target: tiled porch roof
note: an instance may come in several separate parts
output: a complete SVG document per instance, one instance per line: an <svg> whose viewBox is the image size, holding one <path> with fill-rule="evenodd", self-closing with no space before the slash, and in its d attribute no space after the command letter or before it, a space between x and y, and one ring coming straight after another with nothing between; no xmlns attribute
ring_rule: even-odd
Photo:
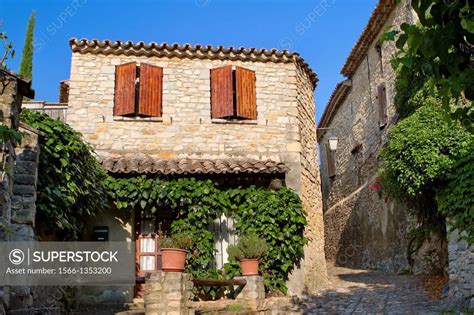
<svg viewBox="0 0 474 315"><path fill-rule="evenodd" d="M218 174L241 173L262 173L266 174L287 172L290 169L283 163L270 160L238 159L218 159L214 160L208 159L161 159L150 156L122 156L120 157L111 157L103 158L101 162L104 168L111 173L157 173L165 175L182 174Z"/></svg>

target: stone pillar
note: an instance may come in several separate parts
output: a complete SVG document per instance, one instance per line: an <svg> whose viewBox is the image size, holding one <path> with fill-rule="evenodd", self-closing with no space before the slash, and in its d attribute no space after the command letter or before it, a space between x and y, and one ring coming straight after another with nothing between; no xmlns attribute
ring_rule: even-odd
<svg viewBox="0 0 474 315"><path fill-rule="evenodd" d="M183 315L194 314L194 311L190 307L190 301L192 294L193 285L191 279L191 275L186 273L172 272L165 272L160 271L150 274L146 277L145 294L144 298L145 308L145 313L148 315L182 314Z"/></svg>
<svg viewBox="0 0 474 315"><path fill-rule="evenodd" d="M449 262L448 266L449 282L449 298L454 301L466 305L474 310L474 244L469 244L464 240L458 240L459 236L459 232L456 230L449 234L448 239L448 244Z"/></svg>
<svg viewBox="0 0 474 315"><path fill-rule="evenodd" d="M263 277L257 275L255 276L247 276L235 277L235 279L244 279L247 283L243 287L241 291L235 291L236 295L235 297L236 301L242 302L247 305L253 310L259 310L263 307L265 296Z"/></svg>

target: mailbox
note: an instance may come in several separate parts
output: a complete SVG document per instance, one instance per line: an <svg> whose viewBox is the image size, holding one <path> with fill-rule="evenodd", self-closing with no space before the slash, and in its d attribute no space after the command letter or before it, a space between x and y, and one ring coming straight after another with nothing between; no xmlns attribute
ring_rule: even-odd
<svg viewBox="0 0 474 315"><path fill-rule="evenodd" d="M93 240L96 241L108 241L109 231L109 227L107 226L95 226L93 230Z"/></svg>

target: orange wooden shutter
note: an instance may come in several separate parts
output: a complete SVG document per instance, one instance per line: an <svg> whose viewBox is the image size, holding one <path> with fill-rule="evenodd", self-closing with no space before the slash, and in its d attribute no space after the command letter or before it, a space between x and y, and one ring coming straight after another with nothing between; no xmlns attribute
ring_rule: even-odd
<svg viewBox="0 0 474 315"><path fill-rule="evenodd" d="M138 115L155 116L161 116L162 110L162 102L163 72L163 68L143 63L140 66L139 100L138 105Z"/></svg>
<svg viewBox="0 0 474 315"><path fill-rule="evenodd" d="M256 99L255 72L251 70L245 69L240 67L236 67L236 108L237 116L242 118L251 119L257 119Z"/></svg>
<svg viewBox="0 0 474 315"><path fill-rule="evenodd" d="M336 168L334 156L334 152L330 150L329 144L327 142L325 146L327 161L327 166L328 176L331 177L335 176L336 173L335 168Z"/></svg>
<svg viewBox="0 0 474 315"><path fill-rule="evenodd" d="M211 69L211 114L212 118L221 118L230 117L234 115L233 103L233 89L232 70L232 66L218 67L220 68Z"/></svg>
<svg viewBox="0 0 474 315"><path fill-rule="evenodd" d="M125 115L134 114L135 110L135 89L136 69L136 65L135 61L130 63L124 64L116 66L115 75L115 92L114 111L114 115Z"/></svg>
<svg viewBox="0 0 474 315"><path fill-rule="evenodd" d="M378 99L379 121L379 125L380 127L384 126L387 122L387 102L386 89L385 84L382 84L378 86Z"/></svg>

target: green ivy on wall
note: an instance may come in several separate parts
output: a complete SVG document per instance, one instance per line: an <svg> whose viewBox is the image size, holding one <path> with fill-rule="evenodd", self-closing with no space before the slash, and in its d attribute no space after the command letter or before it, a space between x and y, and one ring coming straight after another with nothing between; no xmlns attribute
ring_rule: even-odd
<svg viewBox="0 0 474 315"><path fill-rule="evenodd" d="M81 135L66 124L60 121L34 111L24 109L21 114L20 120L45 134L45 142L41 146L39 166L37 208L37 222L42 222L36 226L40 235L50 236L56 240L74 240L79 238L85 219L95 214L108 206L108 195L103 184L106 174L92 153L92 148L81 139Z"/></svg>
<svg viewBox="0 0 474 315"><path fill-rule="evenodd" d="M188 258L187 271L200 278L232 277L239 274L239 264L232 262L226 265L222 273L213 268L214 256L214 246L213 235L210 229L211 223L223 213L229 214L235 219L237 232L241 235L253 232L264 238L269 246L269 253L262 258L260 266L267 291L272 292L278 290L286 294L287 288L285 282L294 265L303 257L303 248L306 242L303 234L306 223L305 213L298 195L290 189L269 190L252 186L241 188L223 188L209 180L197 180L193 178L184 178L167 181L141 176L127 178L116 178L109 176L105 182L117 208L132 211L137 208L151 214L159 214L160 209L172 209L174 219L171 228L173 233L182 232L187 233L194 241Z"/></svg>

